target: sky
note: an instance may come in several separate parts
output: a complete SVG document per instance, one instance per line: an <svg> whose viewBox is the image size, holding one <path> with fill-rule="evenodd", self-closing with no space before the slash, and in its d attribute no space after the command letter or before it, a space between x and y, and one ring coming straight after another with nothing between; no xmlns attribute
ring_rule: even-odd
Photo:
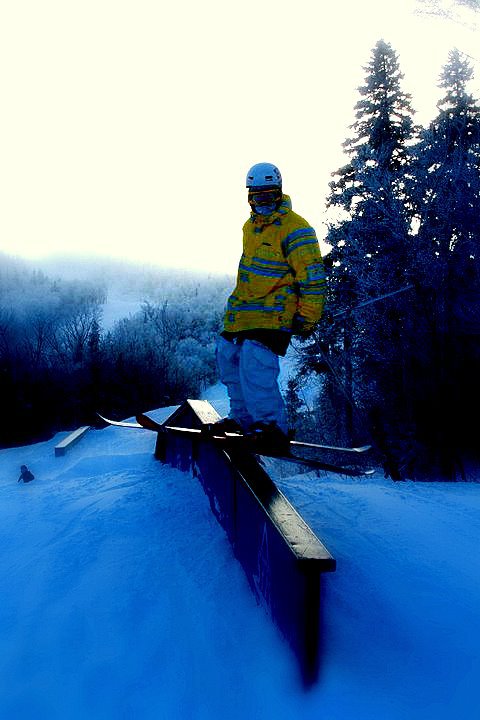
<svg viewBox="0 0 480 720"><path fill-rule="evenodd" d="M478 482L392 482L379 473L360 480L315 473L298 475L291 464L281 470L276 460L269 468L283 491L337 560L337 570L322 577L321 626L321 671L318 681L307 693L302 686L295 657L263 607L256 602L244 574L197 478L159 463L153 457L155 433L111 427L91 431L63 457L55 457L54 448L66 431L46 442L0 451L0 713L1 720L86 720L324 720L452 720L476 720L480 715L478 680L480 672L479 573L480 494ZM26 464L36 477L30 484L17 483L21 464ZM163 421L173 409L154 411L152 415ZM221 400L218 387L210 394Z"/></svg>
<svg viewBox="0 0 480 720"><path fill-rule="evenodd" d="M354 108L373 47L380 38L390 43L399 55L404 90L411 93L419 122L428 122L436 113L438 75L453 46L477 58L478 13L470 8L476 1L446 0L347 0L323 3L316 0L243 0L239 2L217 0L165 2L161 0L85 0L81 3L61 0L19 0L3 5L0 17L1 90L3 106L0 146L0 251L34 259L54 254L99 255L133 260L145 264L234 273L241 249L241 226L249 214L244 180L249 166L262 160L278 164L295 210L314 226L320 239L325 235L325 200L331 173L342 164L341 145L354 118ZM475 58L478 77L471 88L480 97L480 72Z"/></svg>

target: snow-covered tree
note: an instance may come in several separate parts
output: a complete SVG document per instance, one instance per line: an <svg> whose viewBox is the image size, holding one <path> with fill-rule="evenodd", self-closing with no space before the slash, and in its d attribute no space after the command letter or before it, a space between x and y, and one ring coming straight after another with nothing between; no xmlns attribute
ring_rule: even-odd
<svg viewBox="0 0 480 720"><path fill-rule="evenodd" d="M441 462L446 472L452 474L462 446L477 445L477 440L469 436L469 426L463 420L471 403L480 402L480 393L474 380L480 369L478 338L480 334L480 274L479 263L480 229L478 219L480 215L480 107L467 88L474 74L468 59L457 50L452 50L441 74L439 85L444 94L437 104L438 114L423 132L414 152L414 171L411 193L416 217L415 262L419 296L424 310L417 316L415 353L418 377L415 383L418 408L417 413L420 434L432 448L441 448Z"/></svg>
<svg viewBox="0 0 480 720"><path fill-rule="evenodd" d="M376 45L366 69L365 84L359 88L360 98L355 107L355 121L351 128L354 134L342 144L349 162L336 172L330 186L328 205L331 219L326 240L332 247L330 258L332 265L329 275L329 307L333 312L346 311L345 319L322 333L323 341L328 341L331 365L336 367L335 382L325 384L338 396L338 405L346 396L347 434L355 430L355 419L352 407L359 404L375 406L382 402L392 408L392 393L397 393L398 379L402 372L402 312L392 313L392 305L387 302L369 305L361 313L355 310L358 305L407 285L409 277L410 221L405 179L409 169L409 146L415 133L411 96L402 89L403 75L400 70L398 58L390 44L380 40ZM310 366L314 365L326 348L316 348L309 355Z"/></svg>
<svg viewBox="0 0 480 720"><path fill-rule="evenodd" d="M332 246L331 258L333 262L330 284L337 300L344 302L353 294L350 301L355 304L382 291L396 289L405 276L409 219L405 205L404 179L408 168L408 144L415 131L410 95L402 90L401 83L403 78L396 53L388 43L380 40L374 48L370 62L365 69L367 74L365 84L358 89L361 96L355 107L354 135L342 144L350 161L336 173L331 183L328 204L332 214L337 211L338 217L331 220L327 240ZM342 287L346 279L351 291L343 298Z"/></svg>
<svg viewBox="0 0 480 720"><path fill-rule="evenodd" d="M424 271L424 282L433 287L451 283L456 271L462 274L478 257L478 226L480 175L480 106L466 89L474 73L468 60L457 50L452 50L440 78L440 86L444 91L444 97L436 104L440 112L423 133L415 151L415 163L414 186L412 190L418 226L417 242L420 264Z"/></svg>

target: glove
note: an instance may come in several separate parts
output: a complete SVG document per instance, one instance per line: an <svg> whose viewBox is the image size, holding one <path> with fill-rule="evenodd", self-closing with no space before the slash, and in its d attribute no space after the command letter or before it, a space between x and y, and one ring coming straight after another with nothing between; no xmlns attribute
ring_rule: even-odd
<svg viewBox="0 0 480 720"><path fill-rule="evenodd" d="M306 339L311 336L315 328L315 325L309 322L304 318L300 315L296 314L293 319L292 324L292 334L301 338Z"/></svg>

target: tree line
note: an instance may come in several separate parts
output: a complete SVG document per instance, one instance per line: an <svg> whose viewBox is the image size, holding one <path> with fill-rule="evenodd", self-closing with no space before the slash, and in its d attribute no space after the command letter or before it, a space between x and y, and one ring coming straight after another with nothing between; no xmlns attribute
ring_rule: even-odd
<svg viewBox="0 0 480 720"><path fill-rule="evenodd" d="M314 372L322 378L316 422L330 437L347 443L370 435L381 452L387 474L397 477L425 478L439 473L446 478L463 477L466 462L478 458L479 441L472 417L480 402L480 269L478 264L480 235L480 106L467 89L474 72L468 58L456 49L451 51L439 79L438 113L427 127L416 126L410 95L402 89L403 76L395 50L382 39L374 47L359 94L351 135L343 144L347 163L334 172L327 201L328 223L328 311L316 338L302 353L302 373Z"/></svg>
<svg viewBox="0 0 480 720"><path fill-rule="evenodd" d="M98 422L97 411L121 418L139 411L177 403L190 396L196 396L216 379L214 345L225 298L225 279L182 273L184 281L180 287L175 272L165 270L156 272L156 288L151 287L138 312L116 322L108 332L102 328L102 310L107 298L107 288L97 281L55 279L8 256L2 256L0 264L0 393L3 419L0 446L4 447L49 438L56 431ZM153 283L153 273L148 273L148 284Z"/></svg>

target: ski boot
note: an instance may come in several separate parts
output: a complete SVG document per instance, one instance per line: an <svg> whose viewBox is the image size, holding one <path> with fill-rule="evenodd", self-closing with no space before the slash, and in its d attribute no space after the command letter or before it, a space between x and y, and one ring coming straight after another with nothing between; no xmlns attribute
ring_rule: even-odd
<svg viewBox="0 0 480 720"><path fill-rule="evenodd" d="M271 455L285 456L290 453L290 437L282 431L278 425L274 422L267 423L263 422L256 422L250 428L245 436L249 450L257 454L265 453Z"/></svg>
<svg viewBox="0 0 480 720"><path fill-rule="evenodd" d="M202 433L209 437L216 436L224 436L228 433L239 434L243 434L243 428L234 418L224 417L214 423L208 423L202 427Z"/></svg>

